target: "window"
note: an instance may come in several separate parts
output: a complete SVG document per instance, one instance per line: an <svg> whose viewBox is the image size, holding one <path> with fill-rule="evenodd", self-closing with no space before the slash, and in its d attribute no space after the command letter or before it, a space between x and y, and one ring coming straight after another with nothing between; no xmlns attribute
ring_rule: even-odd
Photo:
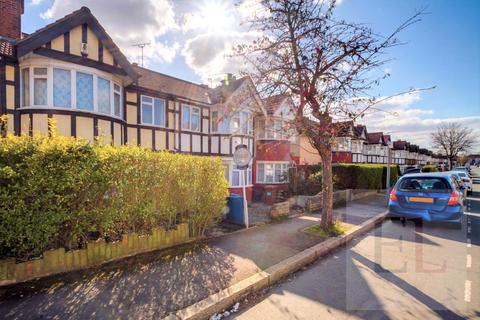
<svg viewBox="0 0 480 320"><path fill-rule="evenodd" d="M106 79L99 77L97 79L97 95L98 111L102 113L110 114L111 113L110 92L110 81Z"/></svg>
<svg viewBox="0 0 480 320"><path fill-rule="evenodd" d="M185 130L196 131L200 131L200 108L186 105L182 105L182 129Z"/></svg>
<svg viewBox="0 0 480 320"><path fill-rule="evenodd" d="M122 117L122 87L110 79L94 74L86 73L74 70L69 70L63 67L54 67L26 67L21 70L21 85L20 89L21 103L21 107L31 107L33 106L63 108L70 108Z"/></svg>
<svg viewBox="0 0 480 320"><path fill-rule="evenodd" d="M159 126L165 126L165 102L163 99L155 98L147 96L141 96L141 120L143 124L149 124Z"/></svg>
<svg viewBox="0 0 480 320"><path fill-rule="evenodd" d="M53 68L53 103L55 107L70 108L71 106L71 71L57 68Z"/></svg>
<svg viewBox="0 0 480 320"><path fill-rule="evenodd" d="M77 72L76 77L76 94L77 108L79 109L92 111L94 110L93 105L93 75L80 72Z"/></svg>
<svg viewBox="0 0 480 320"><path fill-rule="evenodd" d="M250 124L249 118L249 114L246 112L242 112L241 111L240 116L241 134L249 134L249 122Z"/></svg>
<svg viewBox="0 0 480 320"><path fill-rule="evenodd" d="M121 117L122 112L121 111L121 88L119 85L115 84L114 85L113 91L114 93L114 115L120 117Z"/></svg>
<svg viewBox="0 0 480 320"><path fill-rule="evenodd" d="M47 105L47 81L48 77L47 72L47 68L34 68L33 76L34 94L34 100L33 98L34 105L39 106L43 106Z"/></svg>
<svg viewBox="0 0 480 320"><path fill-rule="evenodd" d="M238 187L243 186L244 172L246 170L240 169L239 170L235 164L232 168L232 178L230 182L230 186L233 187ZM252 173L251 166L248 167L250 168L246 169L247 178L246 185L251 185L252 183Z"/></svg>
<svg viewBox="0 0 480 320"><path fill-rule="evenodd" d="M399 191L410 192L436 192L440 193L445 192L443 193L451 192L450 186L446 180L442 178L417 177L413 178L403 178L399 186Z"/></svg>
<svg viewBox="0 0 480 320"><path fill-rule="evenodd" d="M257 183L283 183L288 182L288 173L289 163L258 163L257 166L257 180L256 178Z"/></svg>
<svg viewBox="0 0 480 320"><path fill-rule="evenodd" d="M211 128L212 132L218 132L218 123L219 125L218 111L212 111L212 123Z"/></svg>
<svg viewBox="0 0 480 320"><path fill-rule="evenodd" d="M27 69L22 69L22 106L29 106L30 104L30 75L29 77L30 72L29 68L25 68Z"/></svg>
<svg viewBox="0 0 480 320"><path fill-rule="evenodd" d="M267 120L259 120L258 125L258 138L260 139L279 140L288 138L288 134L285 131L284 125L284 121L280 120L275 120L269 119Z"/></svg>

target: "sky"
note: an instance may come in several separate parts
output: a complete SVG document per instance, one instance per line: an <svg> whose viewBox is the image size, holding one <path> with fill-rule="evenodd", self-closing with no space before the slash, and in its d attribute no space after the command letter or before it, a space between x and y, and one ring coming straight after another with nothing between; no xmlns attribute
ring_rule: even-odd
<svg viewBox="0 0 480 320"><path fill-rule="evenodd" d="M381 111L362 119L370 132L381 131L391 134L394 139L406 139L423 147L430 147L430 134L442 122L459 122L473 129L475 136L480 140L480 18L480 0L337 0L336 16L345 20L369 25L378 33L387 35L405 20L419 10L424 9L426 13L419 22L401 33L399 39L406 44L390 49L386 58L391 59L380 71L391 75L370 93L377 96L389 96L414 88L428 88L436 85L435 89L397 96L380 105ZM83 6L87 5L131 62L140 62L141 49L132 45L140 43L150 43L145 48L144 63L146 67L186 80L213 85L227 72L237 73L242 64L228 57L233 41L251 39L256 35L240 26L240 22L258 8L258 0L47 0L25 0L25 12L22 18L22 31L29 33ZM480 141L478 141L474 151L480 151Z"/></svg>

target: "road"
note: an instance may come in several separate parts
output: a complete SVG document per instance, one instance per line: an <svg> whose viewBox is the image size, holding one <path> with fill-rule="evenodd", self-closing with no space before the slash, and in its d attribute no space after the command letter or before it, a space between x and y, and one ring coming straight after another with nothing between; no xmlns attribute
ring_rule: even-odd
<svg viewBox="0 0 480 320"><path fill-rule="evenodd" d="M407 222L405 227L397 221L387 221L381 226L364 236L354 241L346 248L340 249L276 286L272 288L252 306L247 306L233 317L237 319L434 319L480 319L480 170L476 168L473 195L467 199L465 220L461 230L443 224L425 223L421 226L417 226L412 222Z"/></svg>

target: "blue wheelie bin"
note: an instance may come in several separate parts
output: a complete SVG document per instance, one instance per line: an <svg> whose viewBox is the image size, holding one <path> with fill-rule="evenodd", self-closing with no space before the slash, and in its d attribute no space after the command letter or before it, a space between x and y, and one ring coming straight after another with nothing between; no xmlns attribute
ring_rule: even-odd
<svg viewBox="0 0 480 320"><path fill-rule="evenodd" d="M226 216L227 221L235 224L245 226L244 219L244 200L242 196L235 194L231 194L228 198L227 205L229 210Z"/></svg>

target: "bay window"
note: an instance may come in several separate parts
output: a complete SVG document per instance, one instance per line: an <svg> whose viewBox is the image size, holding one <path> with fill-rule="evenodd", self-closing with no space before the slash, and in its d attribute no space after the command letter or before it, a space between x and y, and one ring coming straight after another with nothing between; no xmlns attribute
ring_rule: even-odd
<svg viewBox="0 0 480 320"><path fill-rule="evenodd" d="M54 103L52 104L56 107L67 108L71 108L71 71L57 68L53 68L53 97Z"/></svg>
<svg viewBox="0 0 480 320"><path fill-rule="evenodd" d="M22 91L22 105L23 107L31 105L30 104L30 74L29 76L30 69L28 68L24 68L26 69L22 69L21 75L22 75L21 79L22 85L21 87Z"/></svg>
<svg viewBox="0 0 480 320"><path fill-rule="evenodd" d="M141 95L141 118L142 124L155 125L165 127L165 102L163 99L146 96Z"/></svg>
<svg viewBox="0 0 480 320"><path fill-rule="evenodd" d="M34 98L33 101L35 106L43 106L47 105L47 93L48 79L47 68L33 68L33 73Z"/></svg>
<svg viewBox="0 0 480 320"><path fill-rule="evenodd" d="M26 67L21 69L21 107L28 107L57 108L74 109L111 115L118 117L122 117L122 87L108 78L108 75L102 76L92 73L70 69L62 65L63 66L38 66Z"/></svg>
<svg viewBox="0 0 480 320"><path fill-rule="evenodd" d="M121 117L121 88L119 85L115 84L113 84L114 100L114 115L118 117Z"/></svg>
<svg viewBox="0 0 480 320"><path fill-rule="evenodd" d="M80 72L76 72L76 94L77 108L83 110L94 111L93 90L93 75Z"/></svg>
<svg viewBox="0 0 480 320"><path fill-rule="evenodd" d="M232 187L239 187L243 186L244 172L246 170L240 169L235 165L232 166L232 171L230 185ZM252 170L250 165L249 167L246 171L247 177L246 185L251 185L252 183Z"/></svg>
<svg viewBox="0 0 480 320"><path fill-rule="evenodd" d="M201 115L200 108L188 105L182 105L182 129L185 130L200 132L200 116Z"/></svg>
<svg viewBox="0 0 480 320"><path fill-rule="evenodd" d="M289 164L288 162L282 163L261 163L257 163L257 172L256 183L284 183L288 182L288 172Z"/></svg>
<svg viewBox="0 0 480 320"><path fill-rule="evenodd" d="M258 121L258 139L276 140L280 140L287 139L288 135L284 127L284 121L280 120L270 119L266 120L262 119Z"/></svg>

